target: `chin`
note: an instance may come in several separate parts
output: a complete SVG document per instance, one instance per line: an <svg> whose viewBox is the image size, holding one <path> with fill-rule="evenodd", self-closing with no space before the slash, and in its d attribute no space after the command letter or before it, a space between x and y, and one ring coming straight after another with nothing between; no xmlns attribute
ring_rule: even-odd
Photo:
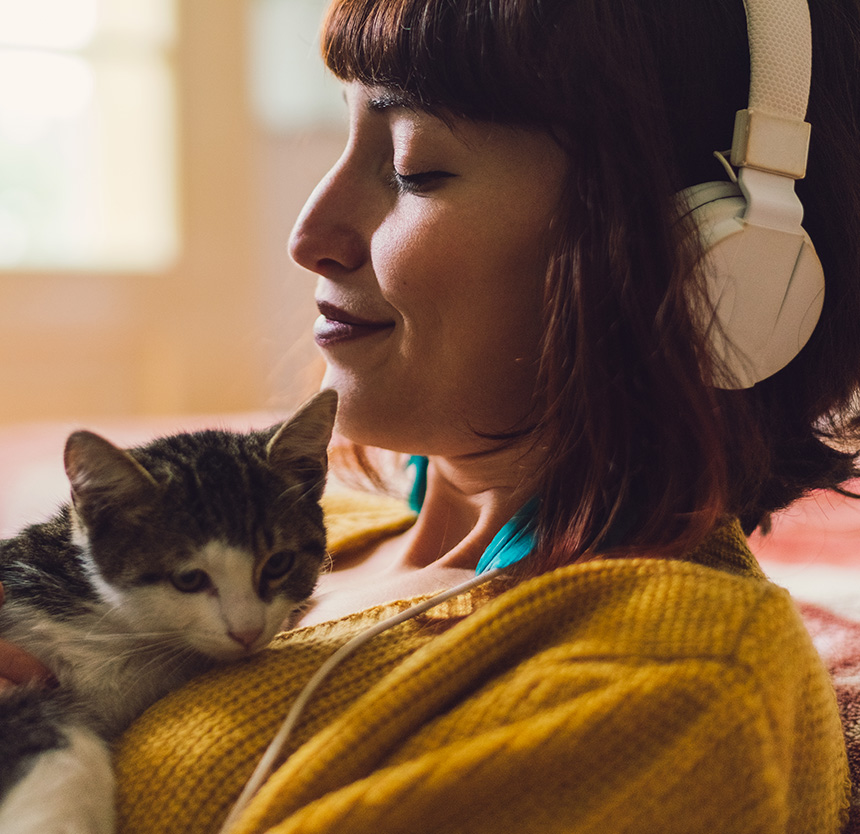
<svg viewBox="0 0 860 834"><path fill-rule="evenodd" d="M397 452L411 452L412 447L419 442L419 438L414 436L421 433L415 431L414 421L406 421L413 424L406 427L388 407L377 407L376 403L368 403L364 397L351 401L340 400L335 430L343 437L352 442L363 446L376 447Z"/></svg>
<svg viewBox="0 0 860 834"><path fill-rule="evenodd" d="M363 386L354 378L347 378L343 371L333 370L330 366L322 382L322 388L333 388L338 394L338 405L335 429L342 437L360 445L393 448L389 443L392 437L392 428L396 434L398 421L392 408L393 397L383 393L371 394L367 386Z"/></svg>
<svg viewBox="0 0 860 834"><path fill-rule="evenodd" d="M493 447L493 442L482 439L467 426L487 423L489 432L506 430L498 421L498 410L490 412L468 398L457 397L451 390L426 392L427 381L417 381L412 385L389 382L377 384L378 375L366 378L329 363L321 387L335 389L339 396L336 429L339 435L356 444L409 454L456 456L485 452ZM479 414L470 422L465 416L458 420L451 419L451 415Z"/></svg>

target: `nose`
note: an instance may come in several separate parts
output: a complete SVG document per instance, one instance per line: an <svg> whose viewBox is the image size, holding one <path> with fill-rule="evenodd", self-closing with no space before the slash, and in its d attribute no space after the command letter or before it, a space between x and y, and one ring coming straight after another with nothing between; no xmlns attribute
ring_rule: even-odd
<svg viewBox="0 0 860 834"><path fill-rule="evenodd" d="M304 206L292 231L289 242L289 253L297 264L317 274L330 278L359 269L366 262L368 250L367 238L361 231L361 213L364 203L356 185L350 178L348 163L342 159L323 179L314 190Z"/></svg>
<svg viewBox="0 0 860 834"><path fill-rule="evenodd" d="M248 651L262 634L262 628L249 628L238 631L232 630L228 632L229 637L241 645Z"/></svg>

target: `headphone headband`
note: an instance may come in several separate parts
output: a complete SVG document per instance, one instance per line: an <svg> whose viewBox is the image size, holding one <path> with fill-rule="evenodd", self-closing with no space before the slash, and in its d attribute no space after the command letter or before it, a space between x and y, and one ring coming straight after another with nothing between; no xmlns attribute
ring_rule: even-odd
<svg viewBox="0 0 860 834"><path fill-rule="evenodd" d="M812 48L809 9L806 0L744 0L751 60L751 73L749 107L801 121L805 118L810 85Z"/></svg>

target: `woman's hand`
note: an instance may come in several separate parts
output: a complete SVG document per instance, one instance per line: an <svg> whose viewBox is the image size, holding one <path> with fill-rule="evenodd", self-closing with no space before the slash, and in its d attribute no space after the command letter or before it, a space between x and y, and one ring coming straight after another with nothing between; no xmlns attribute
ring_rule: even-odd
<svg viewBox="0 0 860 834"><path fill-rule="evenodd" d="M31 655L14 645L0 640L0 690L25 683L34 682L49 685L54 681L52 673L44 665ZM4 595L3 587L0 583L0 605L3 605Z"/></svg>

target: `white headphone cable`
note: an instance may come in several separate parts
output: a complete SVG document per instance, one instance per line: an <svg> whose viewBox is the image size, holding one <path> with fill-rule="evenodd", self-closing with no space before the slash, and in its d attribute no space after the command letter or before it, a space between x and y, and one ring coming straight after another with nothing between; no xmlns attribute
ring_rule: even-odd
<svg viewBox="0 0 860 834"><path fill-rule="evenodd" d="M441 592L390 617L359 633L330 656L318 669L301 691L291 707L274 738L270 743L218 833L226 834L233 825L270 774L277 759L284 747L307 703L327 676L346 658L375 636L444 602L490 580L502 572L502 567L478 575L454 587Z"/></svg>

